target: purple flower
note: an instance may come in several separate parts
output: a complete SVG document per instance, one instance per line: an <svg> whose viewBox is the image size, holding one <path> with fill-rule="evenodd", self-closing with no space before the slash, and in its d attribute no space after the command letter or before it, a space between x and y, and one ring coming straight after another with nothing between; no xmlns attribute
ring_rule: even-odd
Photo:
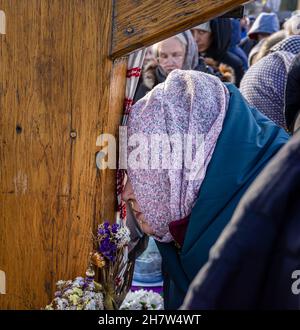
<svg viewBox="0 0 300 330"><path fill-rule="evenodd" d="M109 257L108 255L109 260L113 262L115 261L115 256L114 255L110 255Z"/></svg>
<svg viewBox="0 0 300 330"><path fill-rule="evenodd" d="M98 229L98 236L101 236L105 234L105 230L100 227Z"/></svg>
<svg viewBox="0 0 300 330"><path fill-rule="evenodd" d="M112 228L112 233L115 233L113 234L117 233L118 229L119 229L119 225L117 224L113 224L111 228Z"/></svg>
<svg viewBox="0 0 300 330"><path fill-rule="evenodd" d="M102 250L103 248L103 251L108 250L110 247L110 242L109 237L106 237L101 241L100 246Z"/></svg>
<svg viewBox="0 0 300 330"><path fill-rule="evenodd" d="M115 234L117 233L120 227L119 225L115 223L111 227L109 223L107 221L102 224L98 226L98 232L97 230L98 238L98 248L97 250L106 258L111 261L115 261L116 257L117 245Z"/></svg>
<svg viewBox="0 0 300 330"><path fill-rule="evenodd" d="M56 291L54 295L56 296L54 297L61 297L62 296L62 292L60 291Z"/></svg>
<svg viewBox="0 0 300 330"><path fill-rule="evenodd" d="M100 242L99 247L99 251L103 256L112 261L114 261L117 248L116 244L113 242L107 237Z"/></svg>
<svg viewBox="0 0 300 330"><path fill-rule="evenodd" d="M92 276L86 276L86 278L83 286L87 286L85 285L94 281L94 277Z"/></svg>

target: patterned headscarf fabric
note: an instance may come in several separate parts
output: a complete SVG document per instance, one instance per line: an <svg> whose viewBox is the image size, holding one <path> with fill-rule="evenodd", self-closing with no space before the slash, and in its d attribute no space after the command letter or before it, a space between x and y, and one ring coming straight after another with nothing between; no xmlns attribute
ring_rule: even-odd
<svg viewBox="0 0 300 330"><path fill-rule="evenodd" d="M282 51L290 52L291 53L295 55L298 55L296 54L300 53L300 37L299 35L295 35L286 38L271 48L271 52Z"/></svg>
<svg viewBox="0 0 300 330"><path fill-rule="evenodd" d="M155 134L166 136L164 140L171 149L173 155L176 149L170 140L171 136L189 134L194 137L198 134L202 134L203 142L198 151L203 147L201 161L198 169L201 175L194 180L189 179L189 170L184 166L178 169L153 169L148 160L149 169L134 169L128 164L128 176L133 188L134 193L147 222L154 231L154 238L163 242L169 242L173 239L169 231L169 222L182 219L189 215L195 203L208 166L215 148L225 118L229 95L228 90L217 77L200 72L189 70L174 70L168 76L165 82L158 85L132 107L128 122L128 139L138 133L147 135L150 147L149 136ZM140 143L139 152L151 153L152 149L145 144ZM193 145L192 159L195 159L196 149ZM162 161L162 151L155 155ZM129 158L133 148L129 146L128 151Z"/></svg>
<svg viewBox="0 0 300 330"><path fill-rule="evenodd" d="M240 90L242 94L248 102L251 105L255 107L278 125L284 127L285 127L284 111L284 96L287 79L287 74L290 66L295 55L289 52L278 51L268 55L260 60L252 66L250 68L244 76L240 86Z"/></svg>

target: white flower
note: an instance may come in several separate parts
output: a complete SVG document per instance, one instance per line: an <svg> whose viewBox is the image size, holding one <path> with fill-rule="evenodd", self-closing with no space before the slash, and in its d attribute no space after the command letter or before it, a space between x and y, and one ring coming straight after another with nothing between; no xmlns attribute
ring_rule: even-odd
<svg viewBox="0 0 300 330"><path fill-rule="evenodd" d="M54 310L54 309L51 304L47 305L46 304L45 310Z"/></svg>
<svg viewBox="0 0 300 330"><path fill-rule="evenodd" d="M59 280L56 284L57 287L59 291L62 289L66 282L67 281Z"/></svg>
<svg viewBox="0 0 300 330"><path fill-rule="evenodd" d="M93 300L91 300L86 304L84 309L87 310L96 310L96 302Z"/></svg>
<svg viewBox="0 0 300 330"><path fill-rule="evenodd" d="M163 305L163 299L159 294L152 291L147 291L142 289L137 291L133 292L130 291L127 295L125 299L120 308L122 310L126 309L129 310L140 310L144 309L149 310L161 310L164 308Z"/></svg>
<svg viewBox="0 0 300 330"><path fill-rule="evenodd" d="M95 297L96 293L92 291L84 291L83 296L84 298L93 299Z"/></svg>
<svg viewBox="0 0 300 330"><path fill-rule="evenodd" d="M130 241L130 232L127 226L122 226L115 235L115 237L117 241L117 247L120 248L129 243Z"/></svg>
<svg viewBox="0 0 300 330"><path fill-rule="evenodd" d="M86 287L84 287L85 282L81 278L77 277L74 281L58 281L56 285L64 288L63 292L59 291L57 294L61 292L62 295L54 298L51 304L48 305L44 308L47 310L55 310L53 309L62 310L90 310L88 309L97 310L104 310L103 299L103 293L95 291L95 286L93 282Z"/></svg>
<svg viewBox="0 0 300 330"><path fill-rule="evenodd" d="M63 292L63 296L66 297L72 294L73 294L73 290L72 289L68 289Z"/></svg>
<svg viewBox="0 0 300 330"><path fill-rule="evenodd" d="M98 310L102 310L104 309L103 300L103 294L99 292L95 294L94 300L96 303L96 309Z"/></svg>
<svg viewBox="0 0 300 330"><path fill-rule="evenodd" d="M68 301L66 299L62 298L55 298L54 301L57 310L64 310L68 304ZM52 308L52 303L51 306Z"/></svg>
<svg viewBox="0 0 300 330"><path fill-rule="evenodd" d="M72 305L77 305L79 300L79 296L75 294L69 296L69 300Z"/></svg>
<svg viewBox="0 0 300 330"><path fill-rule="evenodd" d="M82 289L78 288L80 287L76 287L73 289L73 293L79 296L82 296L83 292Z"/></svg>

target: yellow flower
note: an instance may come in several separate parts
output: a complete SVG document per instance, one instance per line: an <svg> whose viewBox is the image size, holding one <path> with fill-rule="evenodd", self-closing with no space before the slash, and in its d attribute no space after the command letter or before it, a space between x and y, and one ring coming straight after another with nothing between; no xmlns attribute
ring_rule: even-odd
<svg viewBox="0 0 300 330"><path fill-rule="evenodd" d="M102 256L97 252L96 252L92 254L91 259L92 263L96 266L100 268L104 267L105 265L105 260L103 256Z"/></svg>
<svg viewBox="0 0 300 330"><path fill-rule="evenodd" d="M78 288L74 288L73 291L73 293L79 296L82 296L83 292L82 289Z"/></svg>
<svg viewBox="0 0 300 330"><path fill-rule="evenodd" d="M69 296L69 300L72 304L76 306L78 304L79 296L75 294L73 294Z"/></svg>

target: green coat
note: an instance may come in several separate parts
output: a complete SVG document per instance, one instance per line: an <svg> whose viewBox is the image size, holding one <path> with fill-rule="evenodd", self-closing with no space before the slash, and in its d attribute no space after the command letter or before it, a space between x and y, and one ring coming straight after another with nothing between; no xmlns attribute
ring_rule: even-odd
<svg viewBox="0 0 300 330"><path fill-rule="evenodd" d="M246 190L268 162L289 139L288 134L254 108L250 107L241 95L238 89L231 84L226 84L230 94L230 101L223 127L205 177L200 189L198 198L191 214L183 246L180 250L171 243L161 243L157 242L163 261L164 289L165 309L178 309L182 303L190 283L208 259L209 251L230 219L236 207Z"/></svg>

